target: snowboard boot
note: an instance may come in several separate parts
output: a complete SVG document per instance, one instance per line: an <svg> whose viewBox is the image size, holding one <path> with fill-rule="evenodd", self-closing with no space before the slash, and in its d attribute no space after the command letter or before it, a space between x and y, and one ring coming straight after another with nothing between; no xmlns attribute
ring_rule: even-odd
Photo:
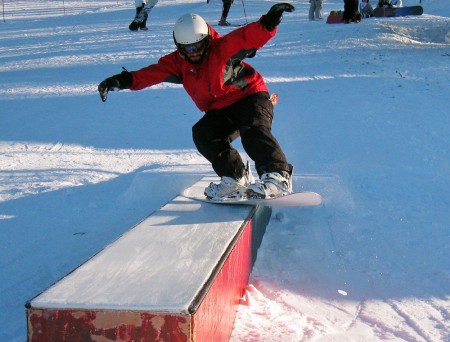
<svg viewBox="0 0 450 342"><path fill-rule="evenodd" d="M276 172L266 173L262 175L260 181L258 181L253 184L248 185L247 192L248 198L265 198L278 197L286 195L292 193L292 188L291 177L288 172L283 171L280 173Z"/></svg>
<svg viewBox="0 0 450 342"><path fill-rule="evenodd" d="M220 183L216 184L212 183L205 189L204 193L207 198L217 200L221 200L232 199L239 200L243 199L246 193L247 186L255 181L250 167L250 164L247 160L247 164L244 168L243 176L237 180L233 178L229 177L222 177Z"/></svg>
<svg viewBox="0 0 450 342"><path fill-rule="evenodd" d="M220 183L215 183L211 182L209 186L204 191L205 196L209 199L219 200L234 199L238 200L242 199L246 192L248 183L247 177L245 174L241 179L237 180L230 177L222 176Z"/></svg>

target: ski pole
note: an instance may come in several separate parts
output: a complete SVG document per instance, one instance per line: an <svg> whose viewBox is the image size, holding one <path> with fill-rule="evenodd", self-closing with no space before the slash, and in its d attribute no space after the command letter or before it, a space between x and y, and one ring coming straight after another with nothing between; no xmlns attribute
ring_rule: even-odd
<svg viewBox="0 0 450 342"><path fill-rule="evenodd" d="M242 0L242 3L244 15L246 22L247 25L248 23L247 16L246 15L246 11L244 3L244 0Z"/></svg>

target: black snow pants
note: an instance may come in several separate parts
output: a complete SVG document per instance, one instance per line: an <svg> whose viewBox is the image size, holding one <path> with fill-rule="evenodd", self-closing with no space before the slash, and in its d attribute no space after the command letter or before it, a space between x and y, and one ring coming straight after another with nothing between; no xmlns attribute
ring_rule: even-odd
<svg viewBox="0 0 450 342"><path fill-rule="evenodd" d="M292 165L288 164L285 156L278 142L272 134L271 129L273 117L273 106L269 98L269 94L265 92L259 92L242 99L227 107L221 109L208 111L192 128L194 142L199 152L211 163L214 170L220 177L225 176L240 180L244 173L244 164L237 150L231 146L231 142L240 135L243 148L251 159L255 162L255 167L259 176L269 172L285 172L292 175Z"/></svg>
<svg viewBox="0 0 450 342"><path fill-rule="evenodd" d="M356 16L358 12L358 0L344 0L344 7L343 18L344 22L352 22L356 21Z"/></svg>

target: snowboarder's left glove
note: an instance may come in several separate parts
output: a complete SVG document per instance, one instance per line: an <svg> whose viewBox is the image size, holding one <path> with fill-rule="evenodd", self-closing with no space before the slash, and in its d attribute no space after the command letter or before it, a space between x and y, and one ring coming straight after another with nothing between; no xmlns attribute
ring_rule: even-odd
<svg viewBox="0 0 450 342"><path fill-rule="evenodd" d="M101 82L98 86L98 90L101 98L104 103L107 99L108 91L113 91L125 89L129 89L132 83L132 77L131 73L127 71L123 71L122 73L112 76L108 78Z"/></svg>
<svg viewBox="0 0 450 342"><path fill-rule="evenodd" d="M261 18L260 22L268 31L272 31L276 28L275 27L279 25L282 19L282 16L284 11L291 12L295 10L294 6L288 3L279 3L274 5L273 5L266 15L265 15Z"/></svg>

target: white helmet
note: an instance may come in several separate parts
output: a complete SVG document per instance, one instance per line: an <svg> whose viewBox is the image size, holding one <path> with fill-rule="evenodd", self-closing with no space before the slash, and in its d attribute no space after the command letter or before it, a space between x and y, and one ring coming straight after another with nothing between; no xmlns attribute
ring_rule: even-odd
<svg viewBox="0 0 450 342"><path fill-rule="evenodd" d="M180 44L184 45L196 43L210 36L209 29L208 25L203 18L199 15L190 13L191 14L186 14L179 18L175 24L174 28L173 33L174 40L176 45Z"/></svg>

